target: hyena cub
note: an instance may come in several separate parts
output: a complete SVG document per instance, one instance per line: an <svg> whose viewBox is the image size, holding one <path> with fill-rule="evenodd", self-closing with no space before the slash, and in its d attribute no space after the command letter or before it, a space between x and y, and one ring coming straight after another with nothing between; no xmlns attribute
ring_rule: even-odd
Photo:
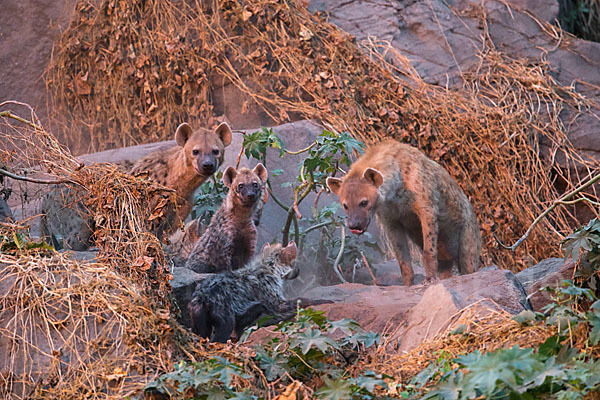
<svg viewBox="0 0 600 400"><path fill-rule="evenodd" d="M450 277L454 263L461 274L474 272L478 269L481 244L480 232L473 209L467 197L443 167L429 159L416 148L392 140L388 140L368 149L363 156L352 165L348 174L341 179L329 177L326 184L332 192L338 195L347 216L347 225L354 234L362 234L366 229L374 213L390 240L400 267L404 284L409 285L415 283L408 243L409 238L421 248L427 281L436 280L439 272L441 278Z"/></svg>
<svg viewBox="0 0 600 400"><path fill-rule="evenodd" d="M126 172L133 174L147 172L151 179L176 191L178 202L177 212L167 212L165 223L159 227L159 235L172 232L189 213L192 205L192 197L195 190L215 172L224 160L224 149L231 143L232 133L228 124L222 123L213 131L201 128L195 131L186 123L182 123L175 132L175 145L169 148L158 150L147 155L128 168ZM75 250L84 250L92 244L90 239L95 228L91 210L88 210L82 200L84 193L62 184L47 195L42 204L41 213L44 214L41 223L42 233L57 245L57 238L62 236L65 247Z"/></svg>
<svg viewBox="0 0 600 400"><path fill-rule="evenodd" d="M186 263L186 267L200 273L210 273L235 270L246 265L253 255L255 250L257 230L253 222L256 202L262 201L263 186L267 179L267 169L260 163L252 170L245 168L241 168L237 171L232 167L228 167L223 175L223 182L229 188L229 192L220 207L212 218L210 223L195 245Z"/></svg>
<svg viewBox="0 0 600 400"><path fill-rule="evenodd" d="M234 329L238 339L246 327L251 326L258 318L262 314L270 315L280 319L286 319L291 316L286 314L295 308L288 303L284 296L283 280L297 278L299 271L293 265L297 251L295 243L291 241L285 248L278 244L273 245L265 244L260 254L253 258L250 264L243 268L214 275L200 282L197 286L188 307L192 324L192 330L201 337L208 338L215 342L226 342Z"/></svg>

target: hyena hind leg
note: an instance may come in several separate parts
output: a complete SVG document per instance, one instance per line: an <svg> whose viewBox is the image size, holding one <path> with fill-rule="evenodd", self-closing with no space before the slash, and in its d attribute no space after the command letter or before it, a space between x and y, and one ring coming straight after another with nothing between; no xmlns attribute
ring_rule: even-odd
<svg viewBox="0 0 600 400"><path fill-rule="evenodd" d="M205 338L209 338L212 330L212 325L209 324L209 311L207 305L201 303L193 302L188 305L189 316L190 315L192 331L201 337Z"/></svg>
<svg viewBox="0 0 600 400"><path fill-rule="evenodd" d="M476 225L473 229L469 229L465 228L462 233L459 250L458 264L459 274L468 274L476 272L479 268L480 264L481 240L479 229Z"/></svg>

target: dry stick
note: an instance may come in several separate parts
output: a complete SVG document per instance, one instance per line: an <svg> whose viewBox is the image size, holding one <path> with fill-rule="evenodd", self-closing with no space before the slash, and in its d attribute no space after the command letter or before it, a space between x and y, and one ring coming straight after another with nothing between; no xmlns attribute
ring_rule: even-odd
<svg viewBox="0 0 600 400"><path fill-rule="evenodd" d="M344 250L345 244L345 228L342 224L341 231L341 242L340 249L333 266L335 272L343 283L347 283L347 282L343 276L339 267L339 263L341 259Z"/></svg>
<svg viewBox="0 0 600 400"><path fill-rule="evenodd" d="M32 183L45 184L61 184L66 183L75 184L75 182L69 179L51 180L38 179L14 174L0 167L0 174L16 180L18 180Z"/></svg>
<svg viewBox="0 0 600 400"><path fill-rule="evenodd" d="M507 246L502 243L495 235L495 237L498 242L503 248L513 251L525 240L529 237L534 227L547 215L559 205L563 204L573 204L573 202L565 202L588 187L600 180L600 173L595 176L589 181L585 184L566 194L559 199L553 202L551 206L547 209L535 219L526 232L516 243L511 246Z"/></svg>
<svg viewBox="0 0 600 400"><path fill-rule="evenodd" d="M0 113L0 117L11 118L16 120L33 128L40 131L44 131L42 127L32 122L22 118L14 114L10 111L3 111L1 112Z"/></svg>
<svg viewBox="0 0 600 400"><path fill-rule="evenodd" d="M364 263L368 270L371 277L372 277L373 283L375 286L377 285L376 280L376 278L365 256L363 251L360 252Z"/></svg>

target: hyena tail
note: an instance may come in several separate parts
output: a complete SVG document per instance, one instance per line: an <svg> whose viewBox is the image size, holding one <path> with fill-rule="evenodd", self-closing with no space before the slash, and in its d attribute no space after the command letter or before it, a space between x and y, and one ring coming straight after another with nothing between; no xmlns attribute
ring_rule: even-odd
<svg viewBox="0 0 600 400"><path fill-rule="evenodd" d="M204 338L209 338L211 333L209 330L209 311L207 306L203 303L199 303L195 301L193 301L188 304L188 309L191 321L192 331L198 335Z"/></svg>

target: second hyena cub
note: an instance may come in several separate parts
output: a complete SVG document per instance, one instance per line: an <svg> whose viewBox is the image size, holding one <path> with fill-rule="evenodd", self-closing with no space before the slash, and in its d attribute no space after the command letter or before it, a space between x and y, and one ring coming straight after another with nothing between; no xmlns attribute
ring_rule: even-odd
<svg viewBox="0 0 600 400"><path fill-rule="evenodd" d="M265 244L260 254L255 257L249 265L241 269L226 272L212 276L200 282L197 286L188 307L192 324L192 330L201 337L208 338L216 342L226 342L234 329L239 339L246 327L251 326L262 313L281 319L287 319L291 315L283 315L294 309L293 305L288 304L284 296L283 280L297 278L299 271L293 265L297 251L295 243L291 241L285 248L278 244L273 245Z"/></svg>
<svg viewBox="0 0 600 400"><path fill-rule="evenodd" d="M347 175L342 179L327 177L327 187L337 195L347 215L347 224L353 234L362 234L366 229L374 213L390 241L399 264L404 285L413 285L414 279L408 243L409 238L422 249L423 259L427 281L435 280L438 276L445 279L451 275L452 267L456 264L460 273L472 273L478 269L481 244L480 232L473 209L467 197L445 169L415 148L390 139L368 149L362 157L353 164Z"/></svg>
<svg viewBox="0 0 600 400"><path fill-rule="evenodd" d="M218 210L212 218L210 223L195 245L185 266L199 273L210 273L234 270L242 267L250 260L254 253L257 232L253 220L256 203L262 200L262 190L267 178L267 169L260 163L252 170L245 168L241 168L237 171L232 167L227 168L223 175L223 182L229 188L229 192Z"/></svg>

